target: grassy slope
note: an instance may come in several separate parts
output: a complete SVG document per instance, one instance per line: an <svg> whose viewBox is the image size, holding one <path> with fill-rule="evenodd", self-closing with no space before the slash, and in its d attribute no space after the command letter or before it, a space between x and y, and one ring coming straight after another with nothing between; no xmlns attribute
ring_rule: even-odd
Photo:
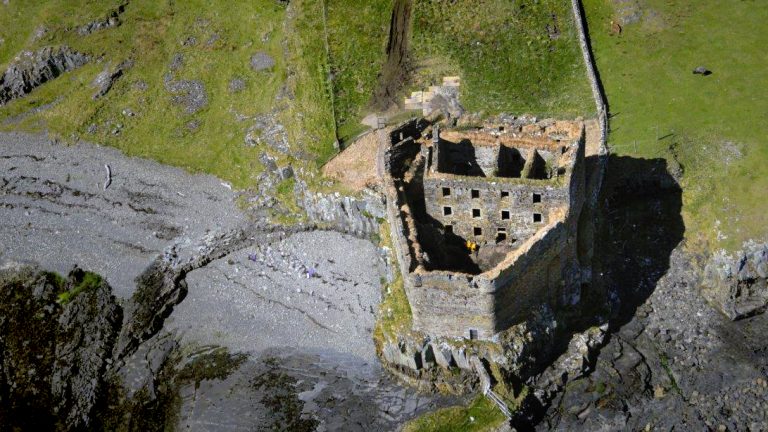
<svg viewBox="0 0 768 432"><path fill-rule="evenodd" d="M689 0L674 2L659 0L641 1L645 9L656 12L656 16L641 23L626 25L621 36L609 36L608 31L614 12L609 0L585 0L585 6L596 58L612 113L610 143L614 152L643 158L670 157L668 149L673 144L684 169L684 216L689 238L708 241L712 246L736 249L746 238L766 238L765 216L768 211L768 144L763 126L768 118L768 100L764 96L768 83L765 67L768 62L768 33L759 30L768 19L768 6L758 1L728 2L727 6L715 0ZM714 72L708 77L693 75L691 70L702 64ZM740 158L733 156L734 147L744 155Z"/></svg>
<svg viewBox="0 0 768 432"><path fill-rule="evenodd" d="M421 85L439 83L443 75L460 75L462 79L462 102L469 111L483 111L489 114L501 112L567 116L590 115L594 110L574 27L569 2L558 0L459 0L452 2L433 0L416 0L413 22L413 47L415 54L416 82ZM558 37L551 40L546 28L556 24L559 31ZM557 17L556 22L552 21L552 13Z"/></svg>
<svg viewBox="0 0 768 432"><path fill-rule="evenodd" d="M493 431L502 426L506 419L496 406L483 396L478 395L468 407L452 407L438 410L424 415L404 425L403 432L470 432Z"/></svg>
<svg viewBox="0 0 768 432"><path fill-rule="evenodd" d="M412 314L405 290L403 277L399 271L399 267L395 264L393 268L394 276L393 281L383 287L382 300L379 306L379 312L373 334L373 339L380 349L384 342L395 340L397 336L410 330L412 326ZM397 261L391 239L391 228L388 222L382 222L380 226L380 239L379 246L387 249L393 262Z"/></svg>
<svg viewBox="0 0 768 432"><path fill-rule="evenodd" d="M258 150L244 146L243 141L249 122L236 120L236 114L251 116L270 111L285 76L285 65L281 43L285 9L272 0L262 0L245 3L236 8L227 7L227 2L189 1L181 5L175 2L137 0L130 3L121 17L123 25L83 37L64 29L103 16L107 8L86 1L70 2L61 0L47 3L38 3L36 8L16 2L7 7L25 9L26 24L43 23L52 30L47 37L25 46L30 49L49 44L65 44L94 56L105 55L104 64L93 63L41 87L28 97L9 104L0 116L19 114L33 106L50 102L65 95L53 108L11 127L46 128L68 139L74 134L122 149L128 154L149 157L165 163L215 174L243 188L251 183L259 166L256 157ZM176 53L184 55L183 66L174 73L174 79L195 79L204 82L209 104L196 114L186 114L180 106L174 104L164 86L164 74L171 72L169 66ZM92 101L91 81L107 62L113 64L132 57L136 63L103 99ZM249 57L257 51L265 51L277 60L277 64L271 71L255 72L249 68ZM237 76L246 80L245 91L232 95L227 88L230 80ZM85 134L90 124L97 124L99 128L95 136ZM20 25L4 28L2 38L18 29ZM189 36L198 40L195 46L181 45ZM127 118L121 112L128 108L137 115ZM8 54L19 48L9 48L0 62L9 60ZM124 126L118 135L111 134L117 124ZM192 131L187 125L194 120L200 124ZM137 88L137 82L147 83L147 90Z"/></svg>
<svg viewBox="0 0 768 432"><path fill-rule="evenodd" d="M330 67L328 61L323 35L325 30L321 0L293 0L291 14L286 23L290 75L287 84L290 91L295 95L295 99L280 116L284 125L294 125L298 123L299 127L288 127L289 139L290 143L301 143L315 156L318 163L323 164L336 153L332 144L336 138L332 101L333 89L328 77Z"/></svg>
<svg viewBox="0 0 768 432"><path fill-rule="evenodd" d="M372 0L368 1L352 0L325 0L327 8L329 53L333 78L335 109L335 115L339 137L343 142L365 129L359 122L366 114L365 110L369 107L376 83L384 61L393 0Z"/></svg>
<svg viewBox="0 0 768 432"><path fill-rule="evenodd" d="M122 149L127 153L218 176L240 187L252 186L261 168L256 156L265 149L246 147L242 142L252 120L237 120L238 116L252 117L276 111L298 153L320 165L333 156L335 138L348 139L361 131L360 119L367 113L385 54L392 0L359 2L348 0L294 0L288 11L273 0L259 0L233 5L222 0L184 2L136 0L129 3L117 28L99 31L84 37L72 30L87 22L104 17L120 1L56 0L16 2L0 6L0 70L22 49L32 50L49 45L67 45L101 59L42 86L30 95L0 108L0 129L47 130L69 142L80 137ZM542 2L490 0L482 8L467 0L460 1L449 8L441 3L415 0L413 44L418 65L416 80L423 84L447 74L461 74L464 78L464 99L470 110L492 113L503 111L575 115L589 112L588 94L567 8L552 0ZM173 79L202 80L209 100L204 110L187 115L165 88L164 79L176 54L184 55L183 67L173 72ZM135 63L104 98L93 102L91 82L99 72L130 57ZM270 54L278 63L270 71L254 72L249 67L250 55L261 50ZM545 29L550 12L558 13L561 37L550 43ZM53 107L8 124L4 121L56 100ZM227 87L235 76L246 80L245 90L232 94ZM32 40L35 29L43 24L49 31L40 40ZM192 36L198 42L192 47L182 43ZM278 97L283 84L288 90L288 98ZM462 28L466 19L477 24L471 28ZM94 123L98 128L94 135L87 132ZM447 26L432 26L437 22L447 22ZM478 49L474 44L478 39L484 44ZM136 116L122 115L128 109Z"/></svg>

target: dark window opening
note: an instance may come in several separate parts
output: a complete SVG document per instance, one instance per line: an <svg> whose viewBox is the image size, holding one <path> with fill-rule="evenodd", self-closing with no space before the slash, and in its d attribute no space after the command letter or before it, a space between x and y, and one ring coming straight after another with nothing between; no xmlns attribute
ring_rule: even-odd
<svg viewBox="0 0 768 432"><path fill-rule="evenodd" d="M509 191L501 191L501 198L509 197Z"/></svg>
<svg viewBox="0 0 768 432"><path fill-rule="evenodd" d="M504 220L509 220L510 218L510 211L506 210L502 210L501 213L501 219Z"/></svg>
<svg viewBox="0 0 768 432"><path fill-rule="evenodd" d="M472 209L472 217L475 218L480 218L481 216L481 210L479 209Z"/></svg>
<svg viewBox="0 0 768 432"><path fill-rule="evenodd" d="M590 284L588 283L582 283L581 286L581 295L584 296L589 292L590 288Z"/></svg>
<svg viewBox="0 0 768 432"><path fill-rule="evenodd" d="M542 198L541 194L537 193L533 193L533 203L540 203Z"/></svg>
<svg viewBox="0 0 768 432"><path fill-rule="evenodd" d="M481 236L482 234L482 228L478 227L474 227L473 230L473 234L476 236Z"/></svg>
<svg viewBox="0 0 768 432"><path fill-rule="evenodd" d="M451 225L446 225L444 228L446 234L454 233L453 232L453 226Z"/></svg>
<svg viewBox="0 0 768 432"><path fill-rule="evenodd" d="M442 195L443 197L447 197L451 195L451 189L448 187L443 187L442 190Z"/></svg>
<svg viewBox="0 0 768 432"><path fill-rule="evenodd" d="M474 329L470 329L469 332L470 340L477 340L478 338L478 330Z"/></svg>
<svg viewBox="0 0 768 432"><path fill-rule="evenodd" d="M506 228L500 226L497 230L496 243L499 243L504 241L507 239L507 235Z"/></svg>
<svg viewBox="0 0 768 432"><path fill-rule="evenodd" d="M480 191L475 189L472 189L471 192L471 198L476 199L480 197Z"/></svg>
<svg viewBox="0 0 768 432"><path fill-rule="evenodd" d="M533 216L533 221L536 223L542 222L542 215L539 213L534 213Z"/></svg>
<svg viewBox="0 0 768 432"><path fill-rule="evenodd" d="M443 215L446 216L451 215L452 213L452 208L449 206L444 206L443 209Z"/></svg>

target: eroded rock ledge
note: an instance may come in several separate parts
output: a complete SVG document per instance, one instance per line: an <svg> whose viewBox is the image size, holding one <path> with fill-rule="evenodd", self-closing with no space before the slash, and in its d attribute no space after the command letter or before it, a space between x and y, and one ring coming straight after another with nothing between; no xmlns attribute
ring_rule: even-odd
<svg viewBox="0 0 768 432"><path fill-rule="evenodd" d="M713 255L705 266L703 278L703 294L731 319L735 320L745 318L765 312L768 307L768 243L761 243L752 240L745 242L742 249L734 254L729 254L722 250Z"/></svg>
<svg viewBox="0 0 768 432"><path fill-rule="evenodd" d="M64 45L63 47L46 47L34 52L26 51L17 56L0 78L0 106L4 105L10 101L25 96L37 87L56 78L64 73L80 67L87 63L90 59L87 55L77 52Z"/></svg>

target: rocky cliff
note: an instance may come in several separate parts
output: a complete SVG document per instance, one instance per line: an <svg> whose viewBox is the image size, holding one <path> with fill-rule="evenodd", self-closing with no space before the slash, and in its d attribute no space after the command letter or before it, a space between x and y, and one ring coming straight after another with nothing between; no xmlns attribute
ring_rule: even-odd
<svg viewBox="0 0 768 432"><path fill-rule="evenodd" d="M85 272L78 268L73 269L66 280L54 274L45 272L34 266L15 263L9 263L0 268L0 336L0 368L0 424L11 429L28 430L82 430L88 427L94 417L94 410L103 389L102 377L111 363L110 356L120 327L122 312L111 293L110 287L97 275Z"/></svg>

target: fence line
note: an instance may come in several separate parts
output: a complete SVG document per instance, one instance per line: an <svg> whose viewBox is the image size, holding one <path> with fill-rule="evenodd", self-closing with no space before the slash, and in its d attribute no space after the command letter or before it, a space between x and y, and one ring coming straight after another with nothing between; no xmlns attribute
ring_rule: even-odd
<svg viewBox="0 0 768 432"><path fill-rule="evenodd" d="M507 405L499 396L495 394L491 388L491 379L485 367L477 356L473 355L469 360L470 364L472 365L480 380L483 395L498 407L501 412L511 421L512 415Z"/></svg>

